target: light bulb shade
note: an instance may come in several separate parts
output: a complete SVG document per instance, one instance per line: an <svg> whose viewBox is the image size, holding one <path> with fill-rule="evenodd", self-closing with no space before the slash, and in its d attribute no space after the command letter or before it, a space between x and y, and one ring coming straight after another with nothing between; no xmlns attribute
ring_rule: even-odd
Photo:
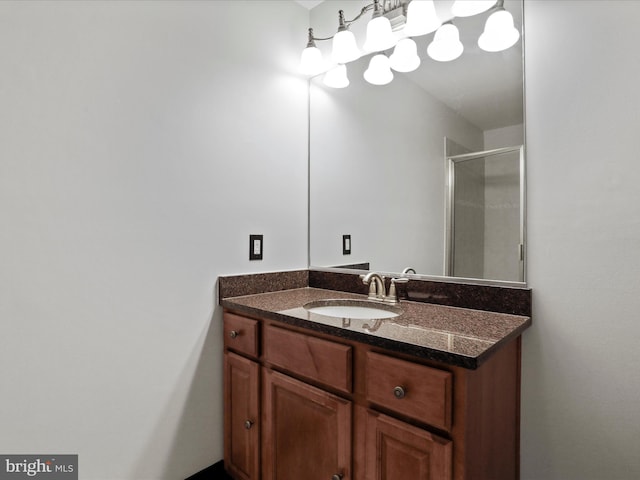
<svg viewBox="0 0 640 480"><path fill-rule="evenodd" d="M393 79L393 74L390 68L390 59L385 55L379 54L372 57L368 67L363 76L366 81L375 85L384 85L390 83Z"/></svg>
<svg viewBox="0 0 640 480"><path fill-rule="evenodd" d="M484 31L478 39L478 44L481 49L490 52L496 52L508 49L516 43L520 36L519 31L515 28L512 15L507 10L498 10L489 17L486 22Z"/></svg>
<svg viewBox="0 0 640 480"><path fill-rule="evenodd" d="M370 20L367 25L367 31L366 40L362 48L367 52L376 52L385 50L393 47L397 43L398 39L393 33L389 19L383 16L379 16Z"/></svg>
<svg viewBox="0 0 640 480"><path fill-rule="evenodd" d="M406 38L399 41L389 59L391 68L396 71L401 72L410 72L415 70L420 66L421 61L417 53L417 45L412 39Z"/></svg>
<svg viewBox="0 0 640 480"><path fill-rule="evenodd" d="M336 33L333 39L332 48L332 61L339 64L344 64L358 59L361 55L361 53L357 46L355 37L353 33L345 29Z"/></svg>
<svg viewBox="0 0 640 480"><path fill-rule="evenodd" d="M300 64L299 68L301 73L305 75L311 75L311 76L319 74L324 69L322 54L319 48L314 46L312 47L308 47L304 49L301 55Z"/></svg>
<svg viewBox="0 0 640 480"><path fill-rule="evenodd" d="M436 32L434 39L428 47L427 50L428 55L434 60L444 62L451 61L459 57L465 49L459 39L459 32L456 26L450 23L448 23L441 26Z"/></svg>
<svg viewBox="0 0 640 480"><path fill-rule="evenodd" d="M327 86L333 88L343 88L347 87L350 83L347 76L347 70L345 65L340 64L326 72L323 79L323 83Z"/></svg>
<svg viewBox="0 0 640 480"><path fill-rule="evenodd" d="M452 14L457 17L466 17L475 15L486 11L496 4L496 0L456 0L452 7Z"/></svg>
<svg viewBox="0 0 640 480"><path fill-rule="evenodd" d="M407 18L403 33L407 36L421 36L432 32L438 29L441 25L441 21L437 16L433 0L413 0L408 4L407 14Z"/></svg>

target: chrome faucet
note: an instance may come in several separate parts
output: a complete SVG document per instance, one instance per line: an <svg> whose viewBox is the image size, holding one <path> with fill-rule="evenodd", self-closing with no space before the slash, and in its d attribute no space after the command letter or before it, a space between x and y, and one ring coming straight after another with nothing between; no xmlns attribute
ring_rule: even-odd
<svg viewBox="0 0 640 480"><path fill-rule="evenodd" d="M368 299L371 300L384 301L386 297L385 277L376 272L369 272L367 275L359 275L365 285L370 285Z"/></svg>
<svg viewBox="0 0 640 480"><path fill-rule="evenodd" d="M396 284L401 283L406 283L410 280L406 278L392 278L390 284L389 294L386 294L385 277L376 272L372 272L360 276L364 284L370 285L368 299L370 300L381 301L387 303L395 304L399 303L396 287Z"/></svg>

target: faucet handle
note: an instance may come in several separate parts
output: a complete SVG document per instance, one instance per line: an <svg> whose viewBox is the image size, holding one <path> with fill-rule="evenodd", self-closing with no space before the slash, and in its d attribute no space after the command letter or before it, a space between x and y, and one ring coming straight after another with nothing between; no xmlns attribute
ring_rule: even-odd
<svg viewBox="0 0 640 480"><path fill-rule="evenodd" d="M397 293L396 284L403 283L408 283L409 279L407 278L392 278L390 284L389 292L385 300L386 302L390 303L395 304L399 303L399 299Z"/></svg>

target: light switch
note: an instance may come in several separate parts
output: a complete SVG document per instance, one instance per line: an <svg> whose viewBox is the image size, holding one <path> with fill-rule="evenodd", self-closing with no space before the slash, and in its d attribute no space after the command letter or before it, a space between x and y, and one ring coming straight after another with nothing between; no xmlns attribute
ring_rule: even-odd
<svg viewBox="0 0 640 480"><path fill-rule="evenodd" d="M249 260L263 260L263 235L256 235L252 234L250 237L250 243Z"/></svg>

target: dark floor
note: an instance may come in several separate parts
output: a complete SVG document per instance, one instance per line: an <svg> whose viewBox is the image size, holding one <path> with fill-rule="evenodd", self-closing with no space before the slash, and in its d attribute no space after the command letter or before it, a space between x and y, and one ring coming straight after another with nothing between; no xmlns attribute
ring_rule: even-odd
<svg viewBox="0 0 640 480"><path fill-rule="evenodd" d="M185 480L233 480L224 470L222 462L219 462L201 471Z"/></svg>

